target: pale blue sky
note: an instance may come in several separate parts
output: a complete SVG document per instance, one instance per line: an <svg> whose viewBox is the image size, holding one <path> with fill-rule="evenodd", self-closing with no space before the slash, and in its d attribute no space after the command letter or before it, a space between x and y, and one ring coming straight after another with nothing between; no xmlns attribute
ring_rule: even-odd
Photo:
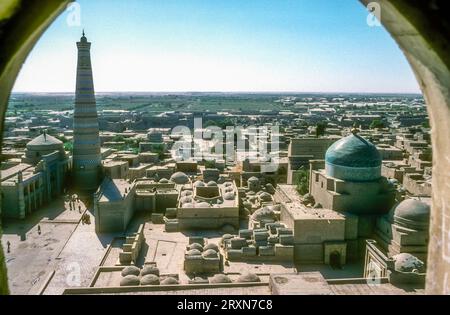
<svg viewBox="0 0 450 315"><path fill-rule="evenodd" d="M381 27L369 27L366 21L367 11L357 0L156 0L149 1L139 0L116 1L112 0L80 0L81 26L71 26L67 22L69 12L63 13L44 34L28 58L17 80L14 91L57 92L73 92L75 88L76 58L76 44L84 26L88 40L92 42L91 50L95 88L98 92L121 91L250 91L355 92L419 93L418 85L404 56L389 34Z"/></svg>

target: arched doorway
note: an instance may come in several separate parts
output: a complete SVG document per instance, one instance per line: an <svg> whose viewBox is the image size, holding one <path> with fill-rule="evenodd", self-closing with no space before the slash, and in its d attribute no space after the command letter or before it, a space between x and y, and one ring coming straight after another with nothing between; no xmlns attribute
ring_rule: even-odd
<svg viewBox="0 0 450 315"><path fill-rule="evenodd" d="M339 251L333 251L332 253L331 251L329 258L329 262L330 266L334 269L340 269L342 268L341 263L341 255Z"/></svg>

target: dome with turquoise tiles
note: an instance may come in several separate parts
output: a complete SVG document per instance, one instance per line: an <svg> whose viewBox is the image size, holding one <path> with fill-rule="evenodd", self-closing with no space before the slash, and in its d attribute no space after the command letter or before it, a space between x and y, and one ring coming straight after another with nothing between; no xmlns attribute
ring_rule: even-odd
<svg viewBox="0 0 450 315"><path fill-rule="evenodd" d="M381 177L381 164L382 160L379 152L375 145L353 132L352 134L337 141L329 147L325 155L325 163L326 173L328 176L344 180L353 181L370 181L378 179Z"/></svg>

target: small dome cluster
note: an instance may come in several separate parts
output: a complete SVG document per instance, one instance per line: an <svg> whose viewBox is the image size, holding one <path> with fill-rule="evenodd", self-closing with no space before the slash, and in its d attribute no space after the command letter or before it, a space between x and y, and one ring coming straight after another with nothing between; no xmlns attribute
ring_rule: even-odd
<svg viewBox="0 0 450 315"><path fill-rule="evenodd" d="M168 283L167 278L160 282L160 273L159 269L155 266L151 265L146 265L141 269L135 266L127 266L122 270L121 274L122 278L120 282L120 286L131 286L148 285L171 284L178 284L178 280L174 279L177 283Z"/></svg>
<svg viewBox="0 0 450 315"><path fill-rule="evenodd" d="M277 217L273 209L272 209L268 207L264 207L257 210L251 215L251 219L255 221L276 221L277 219Z"/></svg>
<svg viewBox="0 0 450 315"><path fill-rule="evenodd" d="M192 256L200 256L204 258L218 258L219 256L219 246L213 243L209 243L204 246L198 243L193 243L189 245L188 245L186 249L187 249L185 255L189 257L186 258L192 258Z"/></svg>

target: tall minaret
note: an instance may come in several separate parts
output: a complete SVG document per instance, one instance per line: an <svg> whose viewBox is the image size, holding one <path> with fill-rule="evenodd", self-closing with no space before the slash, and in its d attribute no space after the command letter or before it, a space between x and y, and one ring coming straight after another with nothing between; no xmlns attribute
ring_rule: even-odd
<svg viewBox="0 0 450 315"><path fill-rule="evenodd" d="M73 168L74 184L77 189L84 192L92 192L96 190L99 184L102 175L100 145L99 127L94 90L90 53L90 49L91 43L87 41L83 30L82 38L77 42L78 54L75 103L73 131L74 135L73 148Z"/></svg>

